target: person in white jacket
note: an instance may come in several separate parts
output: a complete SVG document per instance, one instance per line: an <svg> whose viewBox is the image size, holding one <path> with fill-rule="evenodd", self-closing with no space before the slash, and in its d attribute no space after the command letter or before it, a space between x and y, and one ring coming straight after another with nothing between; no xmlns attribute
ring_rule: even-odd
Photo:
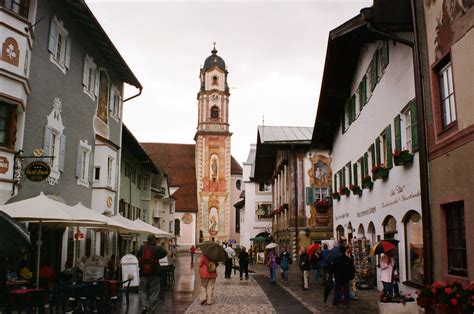
<svg viewBox="0 0 474 314"><path fill-rule="evenodd" d="M389 254L385 254L385 255L381 257L380 265L381 269L381 278L380 276L383 286L383 291L386 296L391 297L393 296L393 278L394 264L394 260Z"/></svg>

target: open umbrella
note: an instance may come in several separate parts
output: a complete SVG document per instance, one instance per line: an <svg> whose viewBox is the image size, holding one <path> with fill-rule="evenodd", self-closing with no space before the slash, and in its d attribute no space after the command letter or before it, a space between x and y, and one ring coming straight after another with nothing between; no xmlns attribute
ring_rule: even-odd
<svg viewBox="0 0 474 314"><path fill-rule="evenodd" d="M257 236L258 237L251 238L250 241L259 242L266 242L268 241L269 243L269 239L267 237Z"/></svg>
<svg viewBox="0 0 474 314"><path fill-rule="evenodd" d="M274 242L267 244L265 247L265 249L272 249L277 247L278 245L275 243Z"/></svg>
<svg viewBox="0 0 474 314"><path fill-rule="evenodd" d="M312 256L316 250L320 248L321 247L320 244L316 243L317 244L312 244L307 247L307 252L308 256Z"/></svg>
<svg viewBox="0 0 474 314"><path fill-rule="evenodd" d="M210 242L205 242L201 243L198 245L203 253L205 255L211 260L217 262L226 262L228 258L228 256L225 250L219 244L215 242L209 241Z"/></svg>
<svg viewBox="0 0 474 314"><path fill-rule="evenodd" d="M4 212L0 211L0 238L4 240L0 242L0 256L4 257L14 255L21 249L30 248L31 243L29 233L24 229L12 218Z"/></svg>
<svg viewBox="0 0 474 314"><path fill-rule="evenodd" d="M391 243L394 241L392 241L382 240L378 242L373 246L372 247L370 251L370 255L372 256L384 253L386 253L396 248L397 247L396 244Z"/></svg>

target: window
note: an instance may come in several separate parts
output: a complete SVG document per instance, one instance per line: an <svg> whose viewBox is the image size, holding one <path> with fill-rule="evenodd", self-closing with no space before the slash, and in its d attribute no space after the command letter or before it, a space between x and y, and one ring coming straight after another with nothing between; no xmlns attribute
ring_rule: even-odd
<svg viewBox="0 0 474 314"><path fill-rule="evenodd" d="M349 188L349 187L352 183L352 173L351 162L348 162L344 168L344 178L345 186Z"/></svg>
<svg viewBox="0 0 474 314"><path fill-rule="evenodd" d="M268 203L258 203L257 206L256 212L257 219L267 219L272 217L271 214L271 207L272 205Z"/></svg>
<svg viewBox="0 0 474 314"><path fill-rule="evenodd" d="M71 46L71 41L68 35L68 31L64 28L62 21L59 21L55 16L51 20L49 40L48 45L48 49L50 53L50 61L61 69L61 70L65 75L67 68L68 70L70 66Z"/></svg>
<svg viewBox="0 0 474 314"><path fill-rule="evenodd" d="M29 9L29 5L30 1L28 0L0 0L0 6L2 6L15 13L25 18L28 18Z"/></svg>
<svg viewBox="0 0 474 314"><path fill-rule="evenodd" d="M131 181L132 183L136 183L136 175L137 177L136 168L133 166L131 166L130 174L131 178Z"/></svg>
<svg viewBox="0 0 474 314"><path fill-rule="evenodd" d="M330 197L330 189L328 188L313 188L313 190L314 200L323 199L329 199Z"/></svg>
<svg viewBox="0 0 474 314"><path fill-rule="evenodd" d="M389 62L389 43L388 41L384 41L381 46L377 50L377 59L378 65L377 63L378 80L380 81L381 77L382 77Z"/></svg>
<svg viewBox="0 0 474 314"><path fill-rule="evenodd" d="M44 147L45 154L50 156L54 156L53 163L52 172L64 171L65 147L65 143L66 139L65 136L59 133L58 130L53 129L48 126L45 128Z"/></svg>
<svg viewBox="0 0 474 314"><path fill-rule="evenodd" d="M421 215L415 212L412 212L405 221L406 249L406 254L408 262L407 265L407 280L421 284L423 284L423 243L422 224Z"/></svg>
<svg viewBox="0 0 474 314"><path fill-rule="evenodd" d="M124 165L124 173L125 177L126 177L130 178L131 172L131 168L129 163L127 162L125 162Z"/></svg>
<svg viewBox="0 0 474 314"><path fill-rule="evenodd" d="M76 171L77 184L82 185L89 188L89 183L90 175L90 171L92 171L91 162L91 153L92 147L85 141L80 140L77 150Z"/></svg>
<svg viewBox="0 0 474 314"><path fill-rule="evenodd" d="M0 146L9 147L7 148L13 149L15 148L16 136L16 107L7 103L0 102Z"/></svg>
<svg viewBox="0 0 474 314"><path fill-rule="evenodd" d="M443 207L446 217L446 228L448 256L448 274L466 277L467 275L467 259L466 244L464 208L464 202L461 201L445 205Z"/></svg>
<svg viewBox="0 0 474 314"><path fill-rule="evenodd" d="M407 149L411 154L412 150L412 135L411 116L411 110L409 109L404 112L405 132L405 149Z"/></svg>
<svg viewBox="0 0 474 314"><path fill-rule="evenodd" d="M362 109L365 105L367 101L367 97L366 84L367 78L365 74L362 80L359 85L358 91L359 99L359 112L363 110Z"/></svg>
<svg viewBox="0 0 474 314"><path fill-rule="evenodd" d="M95 101L98 94L99 87L98 85L99 81L98 78L99 76L97 66L93 60L90 56L86 55L84 58L83 73L83 81L82 79L83 90L91 99Z"/></svg>
<svg viewBox="0 0 474 314"><path fill-rule="evenodd" d="M235 233L240 233L240 209L236 208L235 209Z"/></svg>
<svg viewBox="0 0 474 314"><path fill-rule="evenodd" d="M212 86L217 86L218 84L218 78L217 76L213 76L212 79Z"/></svg>
<svg viewBox="0 0 474 314"><path fill-rule="evenodd" d="M339 225L336 229L336 234L337 240L341 240L344 236L344 229L342 225Z"/></svg>
<svg viewBox="0 0 474 314"><path fill-rule="evenodd" d="M387 138L385 130L381 135L380 138L382 146L381 148L380 155L381 153L380 160L382 164L387 165Z"/></svg>
<svg viewBox="0 0 474 314"><path fill-rule="evenodd" d="M100 167L95 167L94 170L94 179L95 181L99 181L100 179Z"/></svg>
<svg viewBox="0 0 474 314"><path fill-rule="evenodd" d="M170 220L169 225L169 233L173 233L173 224Z"/></svg>
<svg viewBox="0 0 474 314"><path fill-rule="evenodd" d="M120 92L118 88L114 85L113 85L110 90L111 90L110 94L110 99L109 110L111 114L111 116L115 118L116 120L120 118L121 106L122 100Z"/></svg>
<svg viewBox="0 0 474 314"><path fill-rule="evenodd" d="M107 185L110 187L112 187L113 181L112 183L113 173L113 157L109 156L107 160Z"/></svg>
<svg viewBox="0 0 474 314"><path fill-rule="evenodd" d="M211 118L215 119L219 118L219 108L217 106L213 106L211 109Z"/></svg>
<svg viewBox="0 0 474 314"><path fill-rule="evenodd" d="M450 61L439 71L440 89L441 102L443 118L443 126L447 126L456 121L456 114L454 93L452 73L452 66Z"/></svg>
<svg viewBox="0 0 474 314"><path fill-rule="evenodd" d="M241 190L241 182L242 184L241 180L237 180L236 182L236 186L237 190Z"/></svg>
<svg viewBox="0 0 474 314"><path fill-rule="evenodd" d="M261 192L270 192L271 190L271 185L265 182L260 182L259 184L258 191Z"/></svg>
<svg viewBox="0 0 474 314"><path fill-rule="evenodd" d="M373 57L368 70L369 74L370 82L370 90L371 94L373 92L378 81L378 63L377 58L378 54L376 52L373 56Z"/></svg>
<svg viewBox="0 0 474 314"><path fill-rule="evenodd" d="M174 222L175 225L174 228L175 226L174 231L174 235L179 236L180 236L180 219L175 219Z"/></svg>

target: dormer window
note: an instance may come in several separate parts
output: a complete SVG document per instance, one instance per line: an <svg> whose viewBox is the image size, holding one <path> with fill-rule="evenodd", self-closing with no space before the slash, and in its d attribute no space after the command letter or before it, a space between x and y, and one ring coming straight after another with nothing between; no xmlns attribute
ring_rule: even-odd
<svg viewBox="0 0 474 314"><path fill-rule="evenodd" d="M218 78L217 76L213 76L212 79L212 86L217 86L218 84Z"/></svg>
<svg viewBox="0 0 474 314"><path fill-rule="evenodd" d="M215 119L219 118L219 108L217 106L213 106L211 109L211 118Z"/></svg>

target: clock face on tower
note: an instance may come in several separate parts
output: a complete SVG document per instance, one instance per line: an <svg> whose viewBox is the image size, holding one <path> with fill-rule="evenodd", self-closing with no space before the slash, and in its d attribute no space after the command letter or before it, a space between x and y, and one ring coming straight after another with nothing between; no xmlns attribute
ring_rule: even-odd
<svg viewBox="0 0 474 314"><path fill-rule="evenodd" d="M219 95L215 93L210 96L212 97L210 97L213 102L218 102L219 100Z"/></svg>

